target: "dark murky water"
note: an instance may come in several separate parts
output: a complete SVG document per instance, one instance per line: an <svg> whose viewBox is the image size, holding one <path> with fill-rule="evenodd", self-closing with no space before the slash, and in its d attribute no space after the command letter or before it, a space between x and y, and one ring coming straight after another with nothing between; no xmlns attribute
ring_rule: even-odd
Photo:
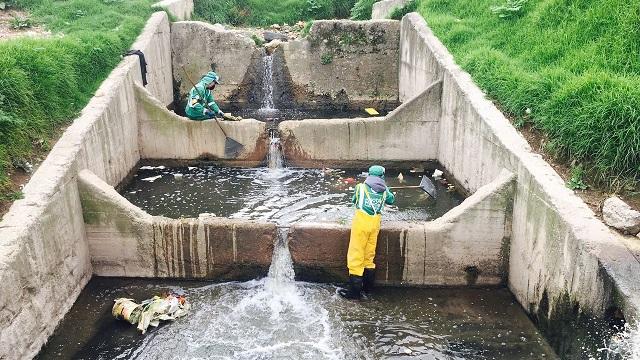
<svg viewBox="0 0 640 360"><path fill-rule="evenodd" d="M185 217L196 217L201 213L211 213L221 217L272 220L289 223L299 220L330 221L348 221L352 215L351 198L355 184L364 180L363 169L357 170L283 169L251 168L236 168L212 166L167 168L143 167L137 172L133 180L122 190L122 194L130 201L153 215L161 215L174 218ZM438 190L438 196L435 200L419 189L396 190L396 205L386 207L383 219L388 220L428 220L437 218L462 202L464 197L454 191L449 191L440 182L435 182ZM413 173L408 170L388 170L386 179L389 186L408 185L419 185L422 173ZM397 177L401 171L405 179L402 183Z"/></svg>
<svg viewBox="0 0 640 360"><path fill-rule="evenodd" d="M337 359L552 359L557 358L506 289L431 289L379 288L370 300L359 302L347 301L336 295L334 286L297 282L277 281L270 277L260 280L216 284L197 282L93 278L41 353L38 359ZM131 297L139 301L157 294L177 290L184 290L193 306L189 316L151 330L142 336L129 324L112 318L110 312L113 300L118 297Z"/></svg>

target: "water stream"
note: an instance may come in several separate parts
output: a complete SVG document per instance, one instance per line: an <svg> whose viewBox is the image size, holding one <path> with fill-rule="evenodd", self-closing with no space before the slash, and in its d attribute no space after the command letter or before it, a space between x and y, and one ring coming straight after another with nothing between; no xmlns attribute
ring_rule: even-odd
<svg viewBox="0 0 640 360"><path fill-rule="evenodd" d="M282 169L284 166L284 159L278 130L275 128L269 130L269 148L268 152L267 159L268 168L273 169Z"/></svg>
<svg viewBox="0 0 640 360"><path fill-rule="evenodd" d="M261 109L266 110L271 110L275 109L274 105L273 94L273 57L269 54L265 54L263 57L263 65L264 69L263 74L263 83L262 90L263 92Z"/></svg>

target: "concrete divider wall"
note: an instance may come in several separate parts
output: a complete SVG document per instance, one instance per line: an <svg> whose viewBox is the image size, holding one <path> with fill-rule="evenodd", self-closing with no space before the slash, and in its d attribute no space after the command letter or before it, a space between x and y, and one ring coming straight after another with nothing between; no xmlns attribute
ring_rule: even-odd
<svg viewBox="0 0 640 360"><path fill-rule="evenodd" d="M315 21L307 37L283 43L272 53L273 83L273 101L278 108L304 107L309 108L361 109L369 106L381 109L391 109L398 105L398 79L397 75L399 39L399 22L387 20L360 22L345 20ZM203 74L213 69L221 75L221 84L216 87L216 100L223 106L259 108L261 103L265 50L257 46L250 32L239 30L226 30L221 24L212 25L200 22L177 22L172 24L173 72L176 85L175 104L179 107L184 106L184 98L192 86Z"/></svg>
<svg viewBox="0 0 640 360"><path fill-rule="evenodd" d="M284 121L279 126L284 156L290 164L301 166L312 164L319 161L364 160L386 161L399 160L430 160L437 159L439 139L440 100L442 88L441 82L434 82L430 87L383 118L337 119L319 119L300 121Z"/></svg>
<svg viewBox="0 0 640 360"><path fill-rule="evenodd" d="M207 23L194 21L174 22L171 27L171 41L173 52L173 75L176 86L175 101L176 106L182 107L187 93L191 90L192 83L196 83L209 71L214 70L221 76L221 84L216 87L215 94L216 101L220 103L234 103L239 106L245 105L249 98L248 94L261 75L257 73L256 69L261 60L263 52L246 33L240 31L226 30L221 24L212 25Z"/></svg>
<svg viewBox="0 0 640 360"><path fill-rule="evenodd" d="M34 356L70 307L92 274L79 194L77 186L77 172L84 168L90 169L112 186L125 177L139 159L137 136L136 108L133 83L142 83L138 57L126 57L103 83L81 114L67 130L35 173L23 190L24 198L15 202L0 224L0 280L4 287L0 295L0 358L7 359L29 358ZM153 14L142 33L132 48L139 49L147 55L149 88L155 96L162 97L167 78L169 23L165 12Z"/></svg>
<svg viewBox="0 0 640 360"><path fill-rule="evenodd" d="M276 224L202 216L197 219L172 219L150 215L127 201L112 187L90 172L85 170L79 175L79 185L88 242L94 274L104 276L147 277L161 277L195 279L236 280L246 280L266 275L270 263L276 231Z"/></svg>
<svg viewBox="0 0 640 360"><path fill-rule="evenodd" d="M472 192L489 182L503 167L517 175L509 268L509 287L523 307L540 319L564 317L559 309L574 309L595 316L602 316L609 307L621 307L628 319L636 317L640 308L640 283L635 279L640 270L640 263L625 246L619 235L611 231L597 219L591 210L565 186L561 178L538 154L533 153L528 145L499 110L488 100L467 74L458 67L446 49L433 34L419 14L406 15L401 24L400 99L412 96L435 79L443 80L442 110L438 159L453 175Z"/></svg>
<svg viewBox="0 0 640 360"><path fill-rule="evenodd" d="M401 222L383 223L376 251L376 279L378 283L390 285L432 286L498 285L506 282L510 231L510 205L513 201L514 175L505 170L500 176L468 198L460 205L434 221L417 223ZM335 256L347 253L350 230L350 226L328 223L303 223L292 225L289 234L289 245L297 276L300 280L321 281L341 281L347 279L346 256Z"/></svg>
<svg viewBox="0 0 640 360"><path fill-rule="evenodd" d="M251 161L255 166L265 160L269 142L266 128L266 123L251 119L246 119L236 122L211 120L201 121L193 121L175 114L167 109L147 91L137 84L135 91L138 109L140 157L144 159L193 159L214 160L219 159ZM234 154L225 153L225 134L245 146L240 153Z"/></svg>
<svg viewBox="0 0 640 360"><path fill-rule="evenodd" d="M367 106L382 108L389 102L395 106L398 100L398 79L397 75L399 39L399 22L390 20L367 21L331 20L314 21L308 38L299 39L283 44L284 56L293 87L293 92L296 96L295 102L311 105L315 102L341 103L345 106L357 109Z"/></svg>
<svg viewBox="0 0 640 360"><path fill-rule="evenodd" d="M387 19L396 8L400 8L410 1L408 0L382 0L384 1L379 1L373 4L371 19Z"/></svg>

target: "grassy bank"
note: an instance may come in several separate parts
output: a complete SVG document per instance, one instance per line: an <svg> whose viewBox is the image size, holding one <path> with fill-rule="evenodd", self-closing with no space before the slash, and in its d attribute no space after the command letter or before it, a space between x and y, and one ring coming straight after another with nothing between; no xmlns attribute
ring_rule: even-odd
<svg viewBox="0 0 640 360"><path fill-rule="evenodd" d="M589 183L615 187L639 181L640 177L640 10L637 3L621 0L446 0L419 0L418 9L436 34L454 55L455 59L519 126L528 123L549 136L547 150L569 164L583 164Z"/></svg>
<svg viewBox="0 0 640 360"><path fill-rule="evenodd" d="M50 37L39 39L19 39L0 42L0 200L10 200L18 196L11 189L8 174L13 168L32 161L35 153L46 151L51 145L51 138L58 128L71 121L86 104L100 84L121 59L121 55L135 39L152 11L150 0L70 0L64 1L42 0L22 0L12 4L28 11L35 22L43 25L53 33Z"/></svg>
<svg viewBox="0 0 640 360"><path fill-rule="evenodd" d="M267 0L196 0L195 5L195 15L199 19L213 23L220 23L238 26L265 26L273 24L281 24L285 23L292 24L302 20L345 18L350 17L355 0L281 0L277 1Z"/></svg>

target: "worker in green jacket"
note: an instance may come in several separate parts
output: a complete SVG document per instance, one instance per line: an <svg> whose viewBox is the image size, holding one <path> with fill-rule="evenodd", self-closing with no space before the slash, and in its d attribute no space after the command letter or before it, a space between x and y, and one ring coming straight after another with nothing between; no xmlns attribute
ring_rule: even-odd
<svg viewBox="0 0 640 360"><path fill-rule="evenodd" d="M224 114L214 100L213 91L221 78L214 72L210 71L190 90L185 109L185 112L188 118L194 120L204 120L213 118L217 116L223 117Z"/></svg>
<svg viewBox="0 0 640 360"><path fill-rule="evenodd" d="M348 299L360 299L362 290L367 294L372 290L375 278L375 265L374 260L376 249L377 239L381 224L381 214L384 206L394 204L395 196L388 188L384 180L385 168L375 164L369 168L368 176L364 182L357 185L351 200L356 208L352 223L349 246L347 256L347 265L349 272L349 287L338 291L340 295Z"/></svg>

